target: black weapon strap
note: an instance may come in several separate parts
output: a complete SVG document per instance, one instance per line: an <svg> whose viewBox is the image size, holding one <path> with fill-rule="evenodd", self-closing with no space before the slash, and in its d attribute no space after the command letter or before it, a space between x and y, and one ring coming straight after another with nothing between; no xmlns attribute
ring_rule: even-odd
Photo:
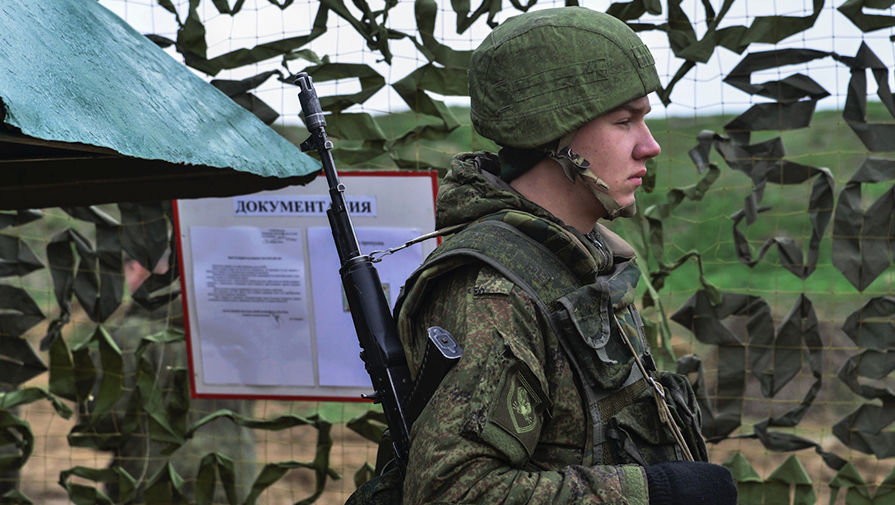
<svg viewBox="0 0 895 505"><path fill-rule="evenodd" d="M406 404L407 408L406 412L408 425L412 425L430 399L434 394L437 388L450 369L457 363L462 355L462 349L449 332L438 326L428 327L427 334L428 338L419 370L411 388Z"/></svg>

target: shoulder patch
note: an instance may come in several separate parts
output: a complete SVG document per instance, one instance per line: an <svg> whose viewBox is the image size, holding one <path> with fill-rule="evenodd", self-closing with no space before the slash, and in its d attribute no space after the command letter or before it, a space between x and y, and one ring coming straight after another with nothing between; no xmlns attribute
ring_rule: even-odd
<svg viewBox="0 0 895 505"><path fill-rule="evenodd" d="M484 267L480 269L474 285L473 292L474 296L503 295L509 295L515 284L498 273L493 269L489 267Z"/></svg>
<svg viewBox="0 0 895 505"><path fill-rule="evenodd" d="M504 378L497 402L493 405L488 417L488 425L500 428L500 430L489 430L487 425L483 437L500 449L515 463L519 464L532 455L539 438L545 412L549 410L549 402L529 372L525 369L524 365L509 368Z"/></svg>

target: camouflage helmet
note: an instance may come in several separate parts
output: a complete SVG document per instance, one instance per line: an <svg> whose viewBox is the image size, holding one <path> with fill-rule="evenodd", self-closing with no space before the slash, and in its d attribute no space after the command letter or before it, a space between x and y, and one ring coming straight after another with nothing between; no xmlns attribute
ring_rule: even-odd
<svg viewBox="0 0 895 505"><path fill-rule="evenodd" d="M540 147L575 131L594 118L627 102L646 95L658 89L659 81L652 55L647 47L625 23L610 15L580 7L562 7L530 12L508 19L493 30L472 54L468 72L472 123L477 132L501 145L525 149Z"/></svg>

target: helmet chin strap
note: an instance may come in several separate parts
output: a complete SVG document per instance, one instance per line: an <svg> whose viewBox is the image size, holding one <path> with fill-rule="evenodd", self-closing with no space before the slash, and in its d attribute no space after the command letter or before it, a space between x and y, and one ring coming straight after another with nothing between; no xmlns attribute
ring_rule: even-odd
<svg viewBox="0 0 895 505"><path fill-rule="evenodd" d="M607 214L604 218L609 220L613 220L618 217L633 217L636 213L636 201L632 201L630 204L622 206L608 194L609 186L603 181L588 170L588 171L578 173L591 192L604 208ZM593 183L588 183L588 180Z"/></svg>
<svg viewBox="0 0 895 505"><path fill-rule="evenodd" d="M636 202L622 206L608 194L610 188L606 183L596 176L589 170L590 164L584 157L571 150L571 142L577 132L572 132L562 137L556 144L562 148L556 149L546 148L547 156L557 162L561 166L566 177L573 183L580 178L607 213L604 219L613 220L618 217L633 217L636 213Z"/></svg>

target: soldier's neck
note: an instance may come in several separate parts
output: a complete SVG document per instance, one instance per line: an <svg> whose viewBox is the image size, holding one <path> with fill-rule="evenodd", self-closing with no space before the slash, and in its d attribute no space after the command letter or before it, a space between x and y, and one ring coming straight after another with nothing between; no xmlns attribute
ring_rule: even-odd
<svg viewBox="0 0 895 505"><path fill-rule="evenodd" d="M558 218L566 224L585 234L591 231L603 212L601 207L579 177L574 183L566 177L559 165L551 159L544 159L529 170L511 182L510 186L529 200L543 208Z"/></svg>

